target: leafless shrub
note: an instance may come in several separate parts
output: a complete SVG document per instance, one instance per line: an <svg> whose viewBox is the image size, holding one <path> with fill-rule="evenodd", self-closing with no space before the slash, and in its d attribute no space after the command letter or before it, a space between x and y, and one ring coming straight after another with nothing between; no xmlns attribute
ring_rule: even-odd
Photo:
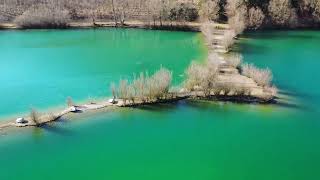
<svg viewBox="0 0 320 180"><path fill-rule="evenodd" d="M69 15L67 11L62 9L47 5L38 5L40 6L35 6L31 7L20 16L19 16L13 21L19 26L25 28L62 28L67 26L69 21Z"/></svg>
<svg viewBox="0 0 320 180"><path fill-rule="evenodd" d="M222 44L227 51L229 51L232 46L235 42L235 39L234 39L236 35L235 31L231 30L226 30L224 33L222 40Z"/></svg>
<svg viewBox="0 0 320 180"><path fill-rule="evenodd" d="M131 83L127 80L120 80L119 86L117 91L118 96L126 102L127 100L131 100L134 104L135 99L138 99L142 101L147 101L149 98L149 100L154 99L166 98L167 94L168 94L172 79L172 72L166 69L161 67L160 69L151 76L149 78L148 73L140 73L140 77L134 77L133 81Z"/></svg>
<svg viewBox="0 0 320 180"><path fill-rule="evenodd" d="M253 79L257 84L264 87L266 86L270 86L272 79L272 74L270 70L268 69L260 69L251 64L244 64L242 67L242 74L248 77Z"/></svg>
<svg viewBox="0 0 320 180"><path fill-rule="evenodd" d="M200 10L199 14L203 21L213 21L218 20L219 12L220 8L219 4L219 0L202 0L204 1L200 1Z"/></svg>
<svg viewBox="0 0 320 180"><path fill-rule="evenodd" d="M223 83L219 83L217 87L215 88L221 89L224 95L230 95L230 93L234 91L234 85L232 83L224 82Z"/></svg>
<svg viewBox="0 0 320 180"><path fill-rule="evenodd" d="M123 99L125 105L129 97L129 91L128 80L120 80L118 91L119 98Z"/></svg>
<svg viewBox="0 0 320 180"><path fill-rule="evenodd" d="M233 91L234 95L242 96L249 95L250 95L250 88L240 85L236 85L235 87L234 85Z"/></svg>
<svg viewBox="0 0 320 180"><path fill-rule="evenodd" d="M194 87L198 86L202 86L201 85L208 73L208 71L206 67L205 66L195 62L191 62L191 63L186 72L187 77L185 83L185 88L189 90L194 90Z"/></svg>
<svg viewBox="0 0 320 180"><path fill-rule="evenodd" d="M214 28L211 24L210 22L203 22L201 25L200 29L202 33L205 37L206 43L210 46L214 44L214 37L213 32Z"/></svg>
<svg viewBox="0 0 320 180"><path fill-rule="evenodd" d="M320 1L318 0L300 0L299 3L299 8L301 12L305 15L310 15L312 16L314 21L316 22L320 22Z"/></svg>
<svg viewBox="0 0 320 180"><path fill-rule="evenodd" d="M225 59L228 65L233 67L236 68L237 68L241 65L242 61L243 58L241 54L237 53L233 53L226 57L226 59Z"/></svg>
<svg viewBox="0 0 320 180"><path fill-rule="evenodd" d="M246 8L245 1L243 0L227 0L226 10L228 18L228 23L230 26L234 31L236 35L241 34L246 28L247 6Z"/></svg>
<svg viewBox="0 0 320 180"><path fill-rule="evenodd" d="M271 96L275 97L273 96L277 96L278 92L278 88L276 86L272 86L270 87L265 87L264 90L265 91L271 94Z"/></svg>
<svg viewBox="0 0 320 180"><path fill-rule="evenodd" d="M221 95L222 92L224 92L224 90L222 86L221 87L219 83L216 83L215 87L211 90L211 93L213 93L213 95L217 96Z"/></svg>
<svg viewBox="0 0 320 180"><path fill-rule="evenodd" d="M57 116L52 113L48 113L47 116L47 120L49 121L53 121L57 119Z"/></svg>
<svg viewBox="0 0 320 180"><path fill-rule="evenodd" d="M188 68L186 72L187 77L185 83L185 88L189 90L193 90L197 87L199 87L203 91L205 95L209 95L216 83L216 81L218 70L219 61L216 59L214 54L213 53L210 57L210 54L206 64L199 64L195 62L192 62L190 66Z"/></svg>
<svg viewBox="0 0 320 180"><path fill-rule="evenodd" d="M168 93L169 89L172 79L172 72L164 68L160 68L155 74L148 79L149 81L149 88L151 91L154 97L155 98L159 98Z"/></svg>
<svg viewBox="0 0 320 180"><path fill-rule="evenodd" d="M36 109L32 108L31 108L30 113L29 117L30 115L30 120L38 126L40 123L40 116Z"/></svg>
<svg viewBox="0 0 320 180"><path fill-rule="evenodd" d="M257 7L254 7L250 8L250 9L248 13L248 28L253 29L259 29L261 26L265 18L265 16L262 10L259 7L255 8Z"/></svg>
<svg viewBox="0 0 320 180"><path fill-rule="evenodd" d="M145 97L147 93L146 81L148 81L145 79L148 79L148 73L144 74L146 73L140 73L140 75L137 79L137 77L134 77L133 84L132 82L134 89L138 89L139 91L136 92L136 96L144 102L145 100L146 102L146 97Z"/></svg>
<svg viewBox="0 0 320 180"><path fill-rule="evenodd" d="M74 103L71 97L67 97L66 102L67 106L69 107L74 106Z"/></svg>
<svg viewBox="0 0 320 180"><path fill-rule="evenodd" d="M292 9L291 1L289 0L272 0L269 2L268 11L269 9L269 14L271 17L272 21L275 25L284 26L290 25L291 26L296 26L297 22L297 15L294 9Z"/></svg>
<svg viewBox="0 0 320 180"><path fill-rule="evenodd" d="M110 87L111 89L112 95L114 99L117 97L117 92L115 83L111 83Z"/></svg>

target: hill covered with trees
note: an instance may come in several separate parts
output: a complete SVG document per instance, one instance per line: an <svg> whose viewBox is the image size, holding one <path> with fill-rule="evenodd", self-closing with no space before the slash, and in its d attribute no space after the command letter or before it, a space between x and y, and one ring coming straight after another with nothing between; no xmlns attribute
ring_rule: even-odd
<svg viewBox="0 0 320 180"><path fill-rule="evenodd" d="M160 26L165 23L181 22L207 21L207 20L225 23L228 22L235 30L240 32L246 29L275 28L287 28L316 27L320 26L320 0L71 0L0 0L0 22L13 22L23 27L65 27L69 22L78 21L91 21L94 23L99 20L102 21L112 21L119 25L124 24L128 21L141 21L152 26Z"/></svg>

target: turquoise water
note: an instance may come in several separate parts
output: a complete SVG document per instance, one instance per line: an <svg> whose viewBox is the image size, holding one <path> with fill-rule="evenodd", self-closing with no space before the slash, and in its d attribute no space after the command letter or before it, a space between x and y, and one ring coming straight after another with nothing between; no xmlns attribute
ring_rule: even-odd
<svg viewBox="0 0 320 180"><path fill-rule="evenodd" d="M72 117L41 128L20 129L18 132L0 136L0 178L5 180L26 179L38 180L47 179L140 179L166 179L209 180L215 179L232 180L289 180L320 179L320 130L318 93L320 72L315 71L320 64L318 53L319 49L320 32L307 31L299 32L293 31L288 33L282 32L267 32L246 34L239 47L243 54L246 61L254 63L261 67L269 66L274 73L276 83L287 96L282 95L281 104L275 105L252 105L215 102L204 102L184 101L174 104L165 104L158 106L147 106L139 108L131 108ZM186 36L191 38L195 34L190 34ZM159 36L168 34L159 32ZM197 57L197 53L190 53Z"/></svg>
<svg viewBox="0 0 320 180"><path fill-rule="evenodd" d="M6 116L28 111L32 107L40 109L44 109L57 106L65 103L67 97L71 96L75 101L79 101L110 96L110 83L143 71L148 71L151 73L162 66L172 70L175 78L174 81L177 84L181 82L184 69L193 59L198 60L203 58L203 49L201 46L201 40L198 34L194 33L189 33L158 31L153 31L126 29L99 29L95 30L67 30L63 31L47 30L17 31L0 31L0 52L1 56L0 65L0 80L1 84L0 93L0 116Z"/></svg>

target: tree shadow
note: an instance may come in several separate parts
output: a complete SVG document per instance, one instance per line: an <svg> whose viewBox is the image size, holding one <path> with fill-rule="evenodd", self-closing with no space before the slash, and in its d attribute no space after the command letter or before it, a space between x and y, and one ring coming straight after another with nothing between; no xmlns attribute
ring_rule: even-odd
<svg viewBox="0 0 320 180"><path fill-rule="evenodd" d="M239 44L234 46L232 49L232 51L237 53L244 54L265 54L271 52L267 50L264 46L255 44L239 43Z"/></svg>
<svg viewBox="0 0 320 180"><path fill-rule="evenodd" d="M272 40L291 39L296 39L307 40L314 39L314 36L305 34L304 32L303 35L301 30L300 34L299 31L296 31L296 33L291 33L290 31L272 30L264 30L257 32L252 31L248 31L241 36L241 37L251 39L263 39ZM305 32L307 30L303 30Z"/></svg>
<svg viewBox="0 0 320 180"><path fill-rule="evenodd" d="M181 100L181 101L172 102L168 103L161 103L145 105L133 107L131 108L143 110L146 111L161 112L165 112L172 111L176 110L181 102L185 100Z"/></svg>
<svg viewBox="0 0 320 180"><path fill-rule="evenodd" d="M39 126L35 126L33 129L33 132L34 136L38 137L42 136L45 132L48 132L61 135L64 136L68 136L72 134L72 133L73 132L68 129L62 127L61 124L68 122L66 121L68 120L64 118L60 118L56 121L52 122L43 124Z"/></svg>

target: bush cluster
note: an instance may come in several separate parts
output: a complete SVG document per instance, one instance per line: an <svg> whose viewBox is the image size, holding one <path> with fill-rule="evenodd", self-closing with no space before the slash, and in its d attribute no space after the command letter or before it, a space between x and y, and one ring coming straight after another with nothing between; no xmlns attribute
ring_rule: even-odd
<svg viewBox="0 0 320 180"><path fill-rule="evenodd" d="M176 3L175 7L173 7L170 11L169 15L169 19L173 21L187 21L189 22L197 20L199 16L198 11L198 10L194 4L190 3Z"/></svg>
<svg viewBox="0 0 320 180"><path fill-rule="evenodd" d="M15 19L15 23L19 26L25 28L66 28L70 19L68 11L58 8L47 5L41 5L39 6L34 6L30 8L21 15L19 16Z"/></svg>
<svg viewBox="0 0 320 180"><path fill-rule="evenodd" d="M172 79L172 72L162 67L150 77L147 73L140 73L139 77L135 76L131 82L127 79L121 79L118 86L116 86L113 84L111 85L111 89L113 93L113 96L124 100L125 103L128 100L133 102L138 99L144 102L157 99L166 98L167 94L168 94Z"/></svg>
<svg viewBox="0 0 320 180"><path fill-rule="evenodd" d="M268 69L260 69L256 67L252 64L245 64L241 66L242 70L242 74L248 77L253 79L258 85L265 87L269 87L271 84L272 78L272 74L270 70Z"/></svg>

